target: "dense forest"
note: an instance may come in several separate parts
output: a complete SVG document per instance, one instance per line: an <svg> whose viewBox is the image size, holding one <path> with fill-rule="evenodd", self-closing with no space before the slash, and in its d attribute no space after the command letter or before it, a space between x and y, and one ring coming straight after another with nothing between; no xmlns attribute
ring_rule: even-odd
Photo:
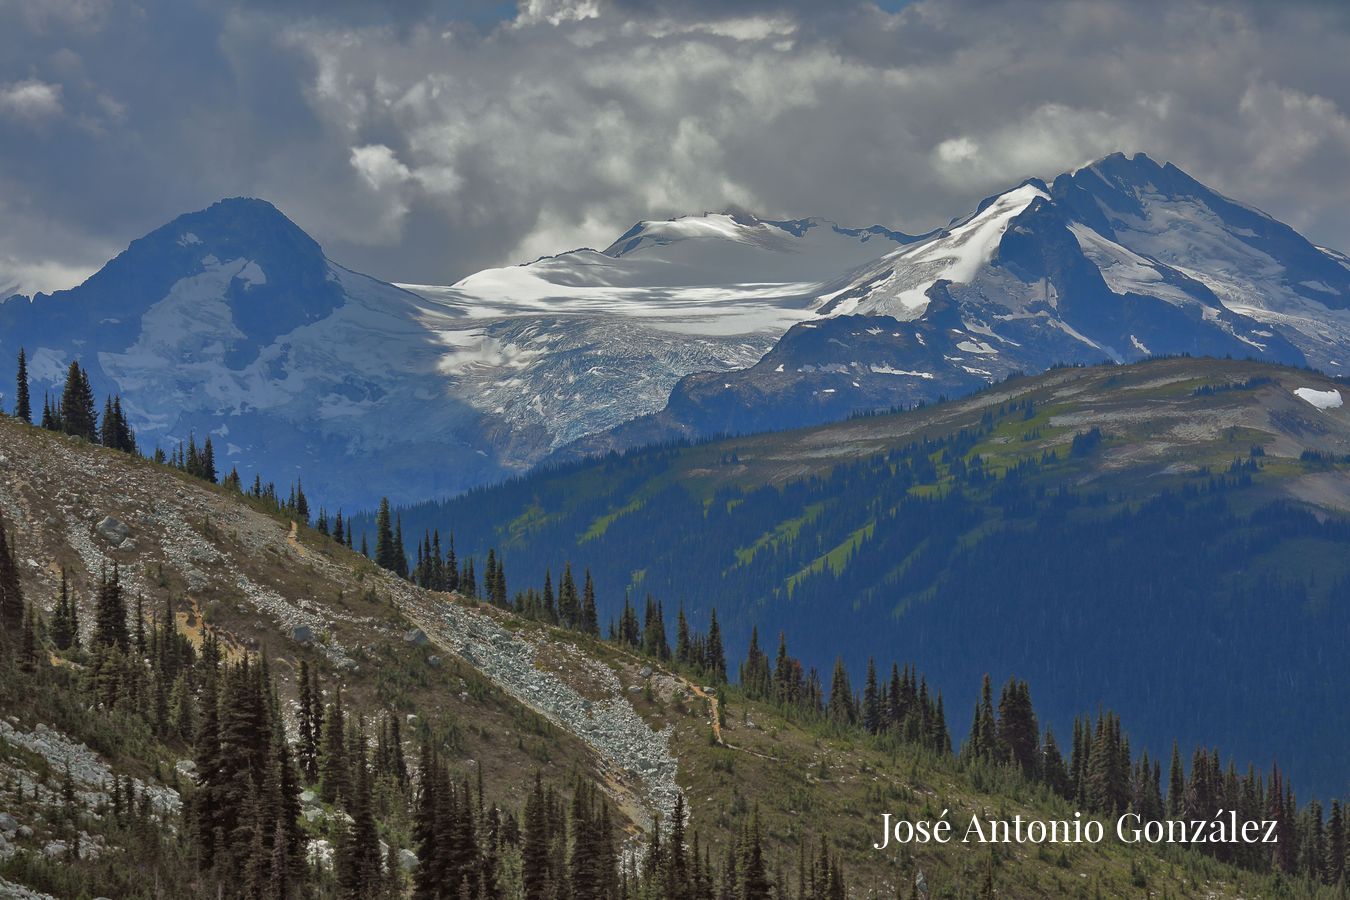
<svg viewBox="0 0 1350 900"><path fill-rule="evenodd" d="M544 572L568 565L592 578L600 623L618 618L628 598L656 597L672 622L679 610L699 619L716 609L728 647L745 647L753 629L794 633L802 658L822 667L840 653L856 678L869 656L915 658L948 696L963 696L984 672L1019 673L1038 685L1046 719L1066 725L1086 704L1107 703L1129 718L1142 745L1162 753L1175 736L1187 743L1218 741L1265 765L1276 759L1297 769L1318 794L1343 790L1346 776L1339 748L1319 738L1350 731L1350 709L1341 700L1341 636L1350 630L1350 523L1262 497L1263 447L1234 444L1228 464L1200 467L1153 489L1131 492L1085 479L1112 438L1095 428L1078 433L1056 450L1016 452L1039 438L1044 418L1025 400L990 410L979 426L910 443L828 472L772 486L672 476L686 453L732 472L738 465L735 443L650 449L546 471L448 501L394 511L408 533L452 535L461 556L495 551L497 563L537 588ZM1010 434L998 466L985 462L991 437Z"/></svg>

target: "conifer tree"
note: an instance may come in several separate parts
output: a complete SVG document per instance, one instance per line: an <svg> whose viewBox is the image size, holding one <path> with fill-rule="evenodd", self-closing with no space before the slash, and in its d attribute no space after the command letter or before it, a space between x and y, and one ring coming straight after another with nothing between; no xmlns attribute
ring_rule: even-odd
<svg viewBox="0 0 1350 900"><path fill-rule="evenodd" d="M395 548L392 516L389 502L387 497L383 497L380 502L376 519L376 545L374 562L380 567L390 571L397 571L397 556ZM365 540L363 535L363 554L365 551Z"/></svg>
<svg viewBox="0 0 1350 900"><path fill-rule="evenodd" d="M39 648L37 631L38 627L35 610L32 604L26 606L21 632L21 637L19 653L19 663L20 671L29 674L36 672L39 662Z"/></svg>
<svg viewBox="0 0 1350 900"><path fill-rule="evenodd" d="M1174 739L1169 772L1168 792L1167 796L1168 812L1172 817L1180 817L1183 813L1185 786L1185 777L1178 745Z"/></svg>
<svg viewBox="0 0 1350 900"><path fill-rule="evenodd" d="M535 785L525 805L522 834L522 877L525 900L549 900L554 889L550 871L549 853L550 838L547 808L540 775L536 772Z"/></svg>
<svg viewBox="0 0 1350 900"><path fill-rule="evenodd" d="M0 639L17 637L23 625L25 605L16 560L16 548L11 545L3 518L0 518Z"/></svg>
<svg viewBox="0 0 1350 900"><path fill-rule="evenodd" d="M1010 679L1003 689L1000 700L997 731L1000 748L999 758L1017 765L1028 778L1036 775L1036 764L1039 751L1038 742L1039 729L1036 722L1027 682Z"/></svg>
<svg viewBox="0 0 1350 900"><path fill-rule="evenodd" d="M299 707L297 722L298 737L297 758L300 769L311 782L317 778L318 737L314 712L315 705L321 701L314 697L310 671L307 660L301 657L296 681Z"/></svg>
<svg viewBox="0 0 1350 900"><path fill-rule="evenodd" d="M742 879L739 900L771 900L772 890L763 858L761 828L757 806L742 841L741 862Z"/></svg>
<svg viewBox="0 0 1350 900"><path fill-rule="evenodd" d="M55 431L59 431L62 427L59 406L53 406L48 394L44 391L44 401L40 427L46 430Z"/></svg>
<svg viewBox="0 0 1350 900"><path fill-rule="evenodd" d="M707 637L705 659L705 665L714 683L724 683L727 678L727 669L720 628L715 607L711 612L709 629Z"/></svg>
<svg viewBox="0 0 1350 900"><path fill-rule="evenodd" d="M571 569L570 562L566 562L559 589L558 602L558 615L560 623L566 628L577 628L580 623L580 609L577 591Z"/></svg>
<svg viewBox="0 0 1350 900"><path fill-rule="evenodd" d="M111 579L105 568L101 573L100 582L95 611L95 627L93 641L93 647L113 647L126 653L130 647L130 638L127 625L127 610L120 583L120 576L118 564L114 562Z"/></svg>
<svg viewBox="0 0 1350 900"><path fill-rule="evenodd" d="M319 762L320 796L329 803L348 796L351 789L350 775L347 760L345 715L342 703L341 685L335 688L333 701L329 706L324 717L322 743Z"/></svg>
<svg viewBox="0 0 1350 900"><path fill-rule="evenodd" d="M863 699L863 726L870 734L878 734L881 730L883 719L882 699L878 684L875 663L873 659L869 656Z"/></svg>
<svg viewBox="0 0 1350 900"><path fill-rule="evenodd" d="M393 571L401 577L406 578L408 574L408 565L401 522L401 514L396 519L396 526L394 535L393 558Z"/></svg>
<svg viewBox="0 0 1350 900"><path fill-rule="evenodd" d="M853 724L856 714L854 708L852 691L848 675L841 657L837 657L833 671L827 711L827 716L831 722L841 727Z"/></svg>
<svg viewBox="0 0 1350 900"><path fill-rule="evenodd" d="M58 650L68 650L78 642L78 623L74 604L69 595L66 570L63 565L61 569L60 587L56 606L51 620L50 633L53 644Z"/></svg>
<svg viewBox="0 0 1350 900"><path fill-rule="evenodd" d="M61 400L61 417L62 429L65 433L80 437L91 442L97 441L98 433L93 394L86 374L77 361L72 361L69 366Z"/></svg>
<svg viewBox="0 0 1350 900"><path fill-rule="evenodd" d="M599 636L598 614L594 586L590 570L586 569L584 575L584 585L581 606L581 631L595 636Z"/></svg>
<svg viewBox="0 0 1350 900"><path fill-rule="evenodd" d="M558 619L557 612L554 601L554 595L551 577L551 570L546 569L541 601L543 620L549 623L556 623Z"/></svg>
<svg viewBox="0 0 1350 900"><path fill-rule="evenodd" d="M740 679L743 688L750 698L763 699L770 696L772 679L768 657L760 648L758 638L757 626L753 626L746 658L740 670Z"/></svg>
<svg viewBox="0 0 1350 900"><path fill-rule="evenodd" d="M201 720L194 747L194 757L198 787L192 807L193 819L192 824L193 842L202 870L210 870L214 865L222 837L223 800L221 783L222 765L219 725L219 709L216 674L213 667L207 669L201 699Z"/></svg>
<svg viewBox="0 0 1350 900"><path fill-rule="evenodd" d="M25 350L21 346L18 356L17 372L16 401L14 413L15 417L27 423L32 425L32 413L29 389L29 383Z"/></svg>
<svg viewBox="0 0 1350 900"><path fill-rule="evenodd" d="M424 741L421 746L418 770L419 774L418 789L413 810L412 838L419 864L415 873L413 897L417 900L434 900L440 887L437 868L433 863L438 847L437 811L439 807L437 794L439 763L432 752L429 744Z"/></svg>
<svg viewBox="0 0 1350 900"><path fill-rule="evenodd" d="M343 896L352 900L362 900L376 895L380 884L380 865L379 840L372 808L370 774L365 755L364 727L361 727L358 752L349 760L351 779L351 793L343 798L351 824L343 829L343 837L336 855L339 888Z"/></svg>
<svg viewBox="0 0 1350 900"><path fill-rule="evenodd" d="M1070 799L1072 795L1072 784L1062 754L1058 746L1052 730L1047 726L1041 746L1041 760L1038 768L1042 779L1054 792L1066 799Z"/></svg>
<svg viewBox="0 0 1350 900"><path fill-rule="evenodd" d="M688 624L685 614L683 602L677 611L677 635L675 653L676 662L686 665L691 663L692 648ZM625 617L629 615L632 609L625 594L625 608L624 613ZM622 619L620 631L625 634ZM752 646L755 641L752 636Z"/></svg>

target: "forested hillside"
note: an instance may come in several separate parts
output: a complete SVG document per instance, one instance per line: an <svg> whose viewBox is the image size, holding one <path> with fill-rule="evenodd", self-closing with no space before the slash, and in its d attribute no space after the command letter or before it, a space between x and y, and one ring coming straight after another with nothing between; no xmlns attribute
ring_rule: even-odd
<svg viewBox="0 0 1350 900"><path fill-rule="evenodd" d="M825 681L798 657L799 632L742 653L701 615L666 627L658 605L627 613L605 641L583 569L559 575L558 605L535 590L504 597L507 564L461 550L463 569L484 574L483 604L470 581L453 594L411 584L346 546L353 531L310 527L304 493L213 481L200 447L153 462L121 448L3 418L0 430L0 893L26 897L548 897L835 900L873 896L1118 896L1142 890L1174 896L1334 895L1346 869L1343 807L1298 803L1281 767L1238 774L1218 753L1182 747L1163 781L1157 759L1130 745L1133 724L1110 709L1075 722L1058 744L1025 681L972 682L973 718L937 688L925 668L886 665L852 681L842 665ZM1107 820L1126 807L1210 817L1223 804L1279 823L1279 851L1103 845L982 845L873 849L880 812L911 816L1072 818L1075 807ZM545 609L566 610L566 623L537 622ZM436 574L423 553L415 580Z"/></svg>
<svg viewBox="0 0 1350 900"><path fill-rule="evenodd" d="M841 653L856 680L869 657L913 659L961 709L984 672L1028 677L1048 720L1059 726L1102 703L1120 711L1144 746L1162 753L1172 742L1215 741L1247 762L1288 764L1320 795L1345 790L1342 749L1323 737L1350 729L1344 690L1343 636L1350 632L1349 420L1344 408L1319 409L1294 391L1337 387L1304 371L1231 361L1172 359L1121 367L1063 369L997 386L972 399L806 431L639 451L548 471L444 503L400 510L402 527L411 540L434 528L464 554L494 551L518 588L558 576L565 564L593 579L600 624L618 618L626 596L657 598L672 624L679 610L701 622L715 609L728 647L740 654L755 627L765 636L787 631L804 661L823 670Z"/></svg>

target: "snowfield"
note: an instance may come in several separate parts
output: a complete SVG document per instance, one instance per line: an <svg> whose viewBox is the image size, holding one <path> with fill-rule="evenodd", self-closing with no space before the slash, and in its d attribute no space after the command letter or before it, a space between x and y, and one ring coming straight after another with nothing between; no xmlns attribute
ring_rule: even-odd
<svg viewBox="0 0 1350 900"><path fill-rule="evenodd" d="M1342 396L1338 390L1334 389L1323 391L1305 387L1301 387L1294 390L1294 394L1318 409L1325 410L1340 408L1343 404Z"/></svg>

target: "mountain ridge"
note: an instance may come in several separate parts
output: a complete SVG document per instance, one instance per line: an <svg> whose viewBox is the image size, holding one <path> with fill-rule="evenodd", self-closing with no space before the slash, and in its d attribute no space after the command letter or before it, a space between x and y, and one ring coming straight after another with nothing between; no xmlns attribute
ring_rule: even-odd
<svg viewBox="0 0 1350 900"><path fill-rule="evenodd" d="M935 232L909 236L881 226L850 228L818 218L772 221L737 212L639 222L606 251L580 250L470 275L453 286L391 285L344 268L267 201L235 197L177 219L139 239L84 284L69 291L0 303L0 354L26 347L35 394L58 392L69 361L81 358L98 394L123 394L132 423L152 447L212 435L223 466L283 481L302 477L337 506L368 506L383 494L399 500L451 494L527 470L540 462L674 438L811 424L966 392L1016 371L1040 371L1062 362L1128 361L1158 354L1248 355L1335 370L1350 343L1350 260L1313 246L1272 218L1212 192L1173 165L1112 155L1049 181L1030 178ZM376 457L388 475L378 487L364 476Z"/></svg>

